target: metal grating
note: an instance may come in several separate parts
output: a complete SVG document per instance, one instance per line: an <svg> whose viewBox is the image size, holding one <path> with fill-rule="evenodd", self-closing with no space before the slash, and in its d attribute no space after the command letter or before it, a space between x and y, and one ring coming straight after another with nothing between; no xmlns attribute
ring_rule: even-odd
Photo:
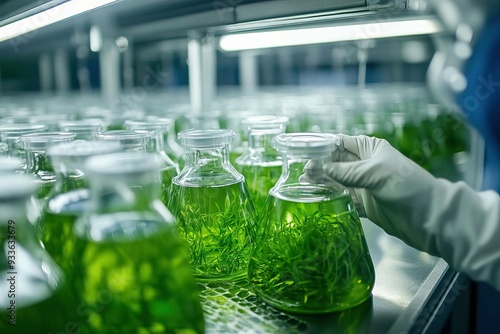
<svg viewBox="0 0 500 334"><path fill-rule="evenodd" d="M205 315L206 329L206 334L237 333L274 334L278 333L297 334L308 332L308 324L302 320L292 315L281 312L264 303L251 291L248 285L245 281L231 283L227 282L219 283L199 283L202 289L200 294Z"/></svg>

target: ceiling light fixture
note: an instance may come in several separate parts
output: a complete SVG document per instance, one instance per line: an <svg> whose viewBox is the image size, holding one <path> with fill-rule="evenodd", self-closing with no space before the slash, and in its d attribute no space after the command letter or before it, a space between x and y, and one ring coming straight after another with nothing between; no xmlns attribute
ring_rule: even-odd
<svg viewBox="0 0 500 334"><path fill-rule="evenodd" d="M233 51L303 45L347 41L351 41L382 38L431 34L441 31L441 26L437 20L431 19L411 19L413 20L379 22L326 27L294 29L292 30L268 31L249 33L241 33L222 36L219 41L219 45L222 50L229 51Z"/></svg>

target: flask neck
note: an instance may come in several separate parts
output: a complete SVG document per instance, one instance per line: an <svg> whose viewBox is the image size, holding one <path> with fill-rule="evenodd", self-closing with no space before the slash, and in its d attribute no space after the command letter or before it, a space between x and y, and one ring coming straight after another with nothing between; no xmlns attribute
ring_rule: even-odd
<svg viewBox="0 0 500 334"><path fill-rule="evenodd" d="M8 145L8 155L12 157L18 157L22 158L23 156L23 151L19 145L19 137L5 137L1 139L4 142Z"/></svg>
<svg viewBox="0 0 500 334"><path fill-rule="evenodd" d="M305 182L315 184L323 183L328 179L323 171L322 166L328 162L328 157L326 156L312 158L307 158L299 156L293 156L284 154L283 157L282 174L275 187L278 187L284 185L304 183ZM307 178L304 178L305 172L307 169Z"/></svg>
<svg viewBox="0 0 500 334"><path fill-rule="evenodd" d="M277 135L285 132L283 131L276 132L270 133L262 133L262 131L254 131L250 130L248 133L248 148L251 153L274 157L279 157L278 153L272 146L272 139Z"/></svg>
<svg viewBox="0 0 500 334"><path fill-rule="evenodd" d="M139 173L123 175L104 174L92 175L90 180L91 192L91 196L93 204L93 211L96 213L137 212L150 210L154 202L160 199L161 184L160 183L161 177L158 171L149 171Z"/></svg>
<svg viewBox="0 0 500 334"><path fill-rule="evenodd" d="M200 171L202 170L213 171L218 169L222 169L229 164L229 145L224 145L224 146L212 148L194 148L186 147L186 166L193 167Z"/></svg>
<svg viewBox="0 0 500 334"><path fill-rule="evenodd" d="M146 147L146 151L149 153L161 152L164 148L164 136L162 131L152 131L148 137L147 138Z"/></svg>
<svg viewBox="0 0 500 334"><path fill-rule="evenodd" d="M37 174L38 173L54 174L54 169L44 151L38 151L26 150L25 152L27 168L29 172Z"/></svg>
<svg viewBox="0 0 500 334"><path fill-rule="evenodd" d="M58 194L73 191L75 190L88 188L88 184L81 170L73 169L66 168L65 166L54 166L56 181L54 188L54 193Z"/></svg>
<svg viewBox="0 0 500 334"><path fill-rule="evenodd" d="M179 175L172 180L176 184L181 186L200 187L224 186L243 181L243 176L233 167L229 160L229 144L222 147L210 148L193 148L187 147L186 152L186 163Z"/></svg>

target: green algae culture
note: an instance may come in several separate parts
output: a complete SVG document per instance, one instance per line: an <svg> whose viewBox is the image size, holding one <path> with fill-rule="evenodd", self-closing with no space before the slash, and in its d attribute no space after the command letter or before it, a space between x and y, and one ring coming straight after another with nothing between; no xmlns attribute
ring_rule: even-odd
<svg viewBox="0 0 500 334"><path fill-rule="evenodd" d="M103 155L119 151L121 147L115 143L78 141L52 146L46 154L50 157L56 176L56 182L52 193L48 198L43 208L40 220L36 224L40 239L44 245L45 249L62 269L70 285L73 281L73 276L79 275L78 260L84 248L84 244L74 236L73 230L76 219L90 210L90 194L84 172L84 163L89 157Z"/></svg>
<svg viewBox="0 0 500 334"><path fill-rule="evenodd" d="M282 157L271 145L272 139L277 135L285 132L288 117L283 116L265 115L251 116L242 120L243 125L247 130L248 146L243 154L236 159L235 166L244 177L250 191L256 209L260 212L264 208L268 193L278 180L281 175L282 167Z"/></svg>
<svg viewBox="0 0 500 334"><path fill-rule="evenodd" d="M199 291L192 274L187 247L180 237L174 217L160 200L160 173L155 154L119 153L90 158L86 164L90 183L92 208L90 212L77 219L74 230L76 235L85 245L81 258L81 273L75 278L76 286L82 287L83 304L87 305L88 325L93 333L204 333L204 317L199 296Z"/></svg>
<svg viewBox="0 0 500 334"><path fill-rule="evenodd" d="M12 175L8 176L0 176L0 275L2 279L0 283L0 332L18 334L35 333L58 333L63 332L68 328L88 333L85 329L85 316L78 314L78 301L70 297L62 272L46 251L41 246L36 237L34 227L29 223L26 213L26 203L35 190L31 178L23 175Z"/></svg>
<svg viewBox="0 0 500 334"><path fill-rule="evenodd" d="M257 166L253 165L240 166L236 167L245 178L245 181L248 186L251 198L257 211L261 214L265 207L269 190L275 185L281 174L282 170L281 161L276 164L272 165L261 165Z"/></svg>
<svg viewBox="0 0 500 334"><path fill-rule="evenodd" d="M248 262L255 239L256 224L258 219L244 178L229 162L229 144L235 134L233 130L222 129L218 130L190 130L179 132L179 138L186 147L186 165L178 176L173 179L172 200L172 208L181 235L188 245L190 252L190 261L195 278L205 281L215 281L236 280L244 278L247 273Z"/></svg>
<svg viewBox="0 0 500 334"><path fill-rule="evenodd" d="M77 239L73 231L76 219L89 209L89 193L87 189L82 189L66 193L56 195L50 198L38 223L37 228L42 242L46 250L63 271L70 286L74 282L73 277L79 275L79 260L86 244L81 240Z"/></svg>
<svg viewBox="0 0 500 334"><path fill-rule="evenodd" d="M283 189L277 193L273 193L269 200L270 207L263 239L258 244L257 249L251 259L249 267L249 280L257 294L268 303L282 310L303 313L323 313L348 309L361 303L369 297L374 284L374 270L359 219L353 208L351 198L349 194L332 199L330 190L307 186Z"/></svg>
<svg viewBox="0 0 500 334"><path fill-rule="evenodd" d="M84 304L88 305L89 325L93 333L204 333L204 319L198 293L188 262L189 256L173 224L167 224L156 217L126 213L101 215L90 217L85 227L79 226L78 235L87 244L81 260L83 269L80 277L75 278L83 288Z"/></svg>
<svg viewBox="0 0 500 334"><path fill-rule="evenodd" d="M146 151L152 153L156 153L157 161L160 167L162 179L161 183L162 187L162 191L161 198L163 203L170 209L170 204L172 179L179 174L179 164L173 160L167 152L166 148L168 147L166 140L166 136L168 139L168 132L172 125L172 121L170 119L151 117L144 120L127 120L125 123L126 129L134 131L143 131L147 132L148 136L147 140Z"/></svg>
<svg viewBox="0 0 500 334"><path fill-rule="evenodd" d="M19 146L19 138L24 135L32 133L39 133L43 132L47 130L47 126L41 124L19 123L14 124L6 124L0 125L0 141L8 145L8 156L13 157L18 157L24 159L24 152L23 148ZM22 166L25 168L27 166Z"/></svg>
<svg viewBox="0 0 500 334"><path fill-rule="evenodd" d="M324 175L322 168L315 168L311 166L321 166L327 162L338 138L333 135L324 133L291 133L276 136L273 140L273 145L283 156L283 164L282 175L274 187L270 190L262 221L259 226L257 242L249 263L248 277L252 288L259 297L272 306L285 311L308 314L318 314L349 309L365 301L371 294L375 278L373 266L360 221L355 209L352 198L348 190Z"/></svg>
<svg viewBox="0 0 500 334"><path fill-rule="evenodd" d="M46 132L44 133L34 133L21 136L20 139L21 146L25 152L27 168L27 173L33 175L35 178L34 182L40 185L37 195L38 199L45 200L49 196L55 185L56 181L56 176L51 162L46 154L47 149L51 146L62 143L74 142L75 134L67 132Z"/></svg>
<svg viewBox="0 0 500 334"><path fill-rule="evenodd" d="M180 233L189 246L190 252L190 262L193 268L194 275L197 279L213 281L222 280L234 280L246 277L248 261L254 240L255 218L253 204L249 201L250 196L244 182L240 182L232 185L217 187L184 187L174 184L173 189L173 212L177 219Z"/></svg>

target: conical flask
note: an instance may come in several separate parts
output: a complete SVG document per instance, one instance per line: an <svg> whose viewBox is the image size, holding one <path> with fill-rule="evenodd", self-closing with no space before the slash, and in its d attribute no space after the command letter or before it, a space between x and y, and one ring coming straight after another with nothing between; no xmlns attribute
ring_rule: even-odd
<svg viewBox="0 0 500 334"><path fill-rule="evenodd" d="M196 279L210 281L223 281L240 279L246 277L249 258L255 239L256 214L244 178L229 162L229 144L235 135L234 131L226 129L209 129L205 130L188 130L179 132L179 139L186 148L186 165L178 176L173 179L172 194L172 209L177 219L181 235L189 245L191 258L191 263Z"/></svg>
<svg viewBox="0 0 500 334"><path fill-rule="evenodd" d="M168 135L168 131L171 123L169 120L161 119L152 119L148 120L128 120L124 123L127 129L133 131L146 131L148 134L148 144L145 151L156 154L162 178L162 196L161 194L162 202L170 209L171 189L172 179L179 174L179 165L171 159L171 157L165 152L165 136Z"/></svg>
<svg viewBox="0 0 500 334"><path fill-rule="evenodd" d="M282 169L282 157L271 145L273 138L277 135L284 133L289 118L285 116L263 115L247 117L242 122L247 130L248 146L245 152L235 160L235 166L244 176L257 211L260 212L264 209L269 190L275 185L281 175Z"/></svg>
<svg viewBox="0 0 500 334"><path fill-rule="evenodd" d="M36 189L31 177L24 175L0 175L0 295L0 332L16 334L36 333L57 333L64 332L68 327L72 330L84 330L85 318L77 314L78 304L68 296L65 286L62 272L52 259L41 246L35 235L34 227L29 222L27 217L28 201Z"/></svg>
<svg viewBox="0 0 500 334"><path fill-rule="evenodd" d="M160 173L155 155L132 152L125 152L92 157L85 164L90 183L92 207L89 213L78 219L75 225L75 234L86 243L81 258L81 271L79 275L74 275L77 286L82 286L83 303L88 306L86 310L89 314L89 325L92 333L204 333L204 317L199 296L199 291L191 272L188 251L178 233L174 218L160 200Z"/></svg>
<svg viewBox="0 0 500 334"><path fill-rule="evenodd" d="M344 310L360 304L370 296L374 283L374 269L359 218L348 190L324 175L321 167L310 170L311 165L319 166L327 162L334 146L335 135L316 133L291 133L278 135L274 140L274 146L283 156L283 169L281 177L269 193L268 203L259 234L259 238L249 264L249 277L250 283L256 294L272 306L289 312L306 313L324 313ZM308 178L303 178L304 170L309 170Z"/></svg>
<svg viewBox="0 0 500 334"><path fill-rule="evenodd" d="M70 287L79 290L74 284L73 275L79 275L78 264L86 243L76 237L73 230L76 219L81 216L89 210L91 203L89 185L85 173L84 163L91 157L103 155L120 151L120 145L115 142L102 142L78 140L78 141L56 145L50 148L47 153L50 159L56 175L56 183L52 192L43 207L41 217L36 225L39 236L46 250L62 269ZM77 296L79 291L74 291Z"/></svg>

